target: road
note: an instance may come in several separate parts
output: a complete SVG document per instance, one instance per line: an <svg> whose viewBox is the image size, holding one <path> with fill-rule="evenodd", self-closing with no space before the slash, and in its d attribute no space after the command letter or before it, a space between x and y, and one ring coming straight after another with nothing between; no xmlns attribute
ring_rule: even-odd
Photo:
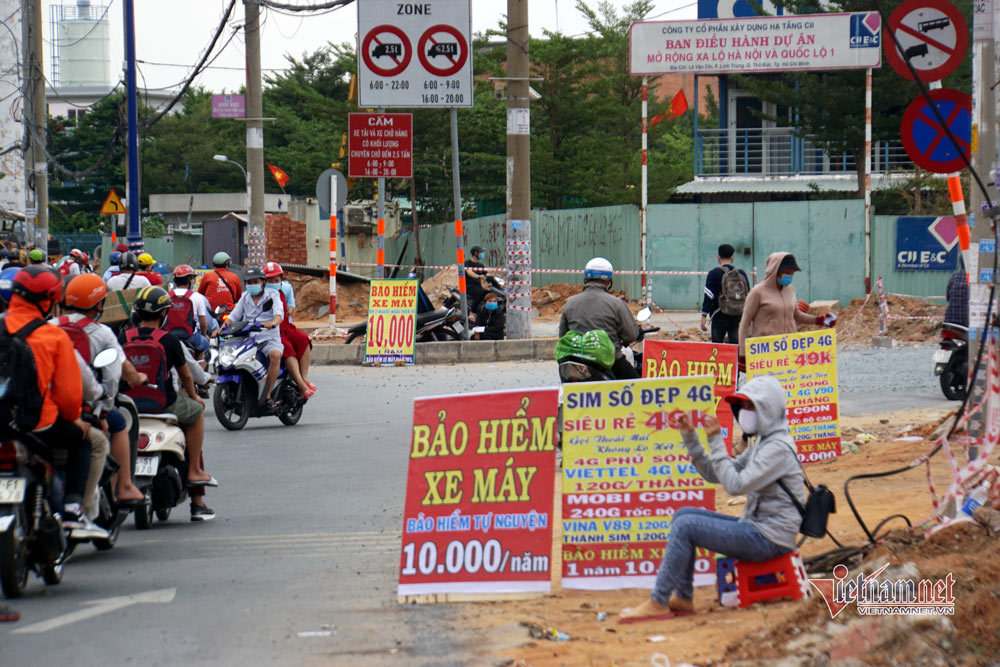
<svg viewBox="0 0 1000 667"><path fill-rule="evenodd" d="M412 397L553 384L555 362L513 362L502 364L369 369L350 367L316 368L312 377L321 389L296 427L283 427L275 419L253 420L242 433L225 432L210 413L207 422L206 467L223 484L207 498L219 517L206 525L190 523L185 505L169 521L139 533L129 521L116 548L103 554L85 546L67 567L62 585L47 588L33 577L27 595L15 603L24 616L18 623L0 624L0 664L164 664L170 662L202 665L313 664L371 665L464 664L475 660L478 639L451 625L457 609L446 605L399 606L395 594ZM899 407L955 407L941 397L929 369L930 347L876 351L842 351L841 382L845 415ZM911 377L895 391L885 384L903 374Z"/></svg>

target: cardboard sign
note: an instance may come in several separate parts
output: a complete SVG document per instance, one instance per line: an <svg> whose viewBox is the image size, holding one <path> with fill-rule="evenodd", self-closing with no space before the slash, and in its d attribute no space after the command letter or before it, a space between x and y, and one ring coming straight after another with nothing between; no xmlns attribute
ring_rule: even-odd
<svg viewBox="0 0 1000 667"><path fill-rule="evenodd" d="M370 290L365 364L394 364L400 360L409 365L414 364L414 348L416 327L417 290L418 280L372 280Z"/></svg>
<svg viewBox="0 0 1000 667"><path fill-rule="evenodd" d="M562 479L563 587L595 590L651 587L664 552L673 514L682 507L691 506L715 510L715 489L695 470L674 422L681 413L688 413L705 439L701 425L705 415L714 414L713 376L701 376L569 384L563 385L563 475ZM707 585L713 583L714 560L708 551L696 554L695 585Z"/></svg>
<svg viewBox="0 0 1000 667"><path fill-rule="evenodd" d="M779 381L787 392L786 406L789 429L798 447L798 458L803 463L819 461L839 456L841 452L841 441L839 427L837 366L836 361L836 329L823 329L815 331L747 339L747 379L769 374Z"/></svg>
<svg viewBox="0 0 1000 667"><path fill-rule="evenodd" d="M398 596L433 594L481 594L487 598L506 593L549 592L551 584L552 520L558 409L558 388L539 388L415 399L403 528Z"/></svg>
<svg viewBox="0 0 1000 667"><path fill-rule="evenodd" d="M729 405L721 400L735 391L738 374L738 345L658 340L644 340L642 377L677 377L711 375L715 377L714 396L716 403L716 414L722 428L722 432L728 451L732 454L733 415Z"/></svg>

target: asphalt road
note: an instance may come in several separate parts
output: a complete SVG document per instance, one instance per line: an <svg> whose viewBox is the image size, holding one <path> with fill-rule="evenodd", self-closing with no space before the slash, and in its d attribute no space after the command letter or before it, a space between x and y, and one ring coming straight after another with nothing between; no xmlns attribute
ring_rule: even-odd
<svg viewBox="0 0 1000 667"><path fill-rule="evenodd" d="M321 392L308 406L298 427L284 427L275 419L253 420L242 433L225 432L210 413L207 420L206 467L223 485L207 497L219 517L209 524L190 524L186 505L169 520L141 533L129 521L116 548L106 554L81 546L58 586L46 588L40 579L32 578L27 595L14 603L24 616L18 623L0 624L0 665L104 665L115 664L280 665L323 664L364 665L465 664L476 660L477 638L452 625L456 609L447 605L399 606L395 596L412 397L554 384L555 362L513 362L504 364L369 369L346 367L317 368L312 375ZM844 415L908 407L954 407L942 398L930 370L931 347L873 351L843 351L840 359Z"/></svg>

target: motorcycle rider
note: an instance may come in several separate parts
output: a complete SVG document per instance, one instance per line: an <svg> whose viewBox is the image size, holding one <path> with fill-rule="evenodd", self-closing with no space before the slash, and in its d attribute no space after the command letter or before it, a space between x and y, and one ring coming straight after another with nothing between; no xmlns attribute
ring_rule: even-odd
<svg viewBox="0 0 1000 667"><path fill-rule="evenodd" d="M110 279L112 277L120 272L120 268L119 264L121 259L122 253L118 251L112 251L109 256L109 268L104 273L102 278L106 284Z"/></svg>
<svg viewBox="0 0 1000 667"><path fill-rule="evenodd" d="M162 277L152 269L156 262L150 253L145 252L138 255L137 260L139 267L139 271L136 275L144 277L149 281L150 285L157 286L162 286L163 282Z"/></svg>
<svg viewBox="0 0 1000 667"><path fill-rule="evenodd" d="M144 374L138 373L127 359L113 331L108 327L99 323L108 291L102 280L94 274L83 274L70 280L65 289L64 306L68 312L51 322L63 328L78 327L87 339L91 359L105 349L117 349L118 359L102 370L103 397L99 405L102 429L110 434L111 455L120 466L116 488L116 497L121 504L131 504L143 500L143 494L132 482L130 471L130 445L126 419L115 407L115 399L119 390L119 382L122 378L131 386L143 385L148 379Z"/></svg>
<svg viewBox="0 0 1000 667"><path fill-rule="evenodd" d="M279 374L283 351L279 327L284 318L283 300L276 295L272 297L273 291L264 289L266 277L262 269L252 268L247 271L246 282L246 291L236 304L230 315L229 322L243 321L259 325L264 331L256 338L261 350L267 356L269 364L266 389L264 396L269 408L275 407L271 392Z"/></svg>
<svg viewBox="0 0 1000 667"><path fill-rule="evenodd" d="M637 340L639 333L634 317L624 301L610 292L613 279L613 266L606 258L596 257L588 261L584 270L584 288L582 292L569 298L562 311L558 333L561 338L569 331L584 333L598 329L605 330L614 346L616 355L611 371L617 379L633 379L639 377L635 369L622 355L621 348Z"/></svg>
<svg viewBox="0 0 1000 667"><path fill-rule="evenodd" d="M134 289L142 288L151 286L150 282L143 276L138 274L138 263L135 254L131 252L126 252L121 256L120 263L120 272L110 278L107 282L108 289L111 291Z"/></svg>
<svg viewBox="0 0 1000 667"><path fill-rule="evenodd" d="M213 258L214 271L208 273L203 276L198 289L199 293L207 297L213 313L220 306L225 306L226 310L232 310L240 299L243 292L239 277L229 269L231 265L231 258L227 252L217 252Z"/></svg>
<svg viewBox="0 0 1000 667"><path fill-rule="evenodd" d="M46 319L62 297L62 281L56 271L48 267L32 266L18 271L12 280L10 301L3 324L7 332L13 333L28 325L37 326L25 339L33 354L38 382L37 390L44 398L38 423L32 430L32 435L49 447L67 451L63 516L65 526L72 530L71 536L78 539L107 538L107 533L90 522L83 512L83 501L91 460L91 425L81 419L83 399L83 382L73 345L68 335L57 327L44 323Z"/></svg>
<svg viewBox="0 0 1000 667"><path fill-rule="evenodd" d="M470 251L471 257L464 262L467 280L468 308L469 312L476 313L479 303L486 291L482 285L482 281L488 274L481 259L484 248L479 244L471 246Z"/></svg>
<svg viewBox="0 0 1000 667"><path fill-rule="evenodd" d="M76 248L70 250L70 254L60 263L59 268L60 275L74 277L82 273L91 271L88 262L89 258L86 253Z"/></svg>
<svg viewBox="0 0 1000 667"><path fill-rule="evenodd" d="M967 276L964 266L960 266L950 277L946 289L947 306L945 311L944 322L958 325L967 328L969 323L969 290Z"/></svg>
<svg viewBox="0 0 1000 667"><path fill-rule="evenodd" d="M205 297L192 289L196 273L191 265L183 264L176 268L173 275L175 287L170 293L172 306L165 328L180 339L188 344L198 358L211 346L207 336L208 331L209 303Z"/></svg>
<svg viewBox="0 0 1000 667"><path fill-rule="evenodd" d="M162 379L163 384L156 383L163 393L164 412L175 414L185 435L188 467L187 486L195 489L200 486L218 486L218 481L204 470L202 457L204 434L204 401L197 395L191 372L187 366L182 343L174 335L161 330L171 306L170 296L163 288L150 286L138 291L132 310L137 321L137 328L125 331L120 339L128 355L128 345L134 341L153 341L161 350L166 366L164 375L169 375L169 370L176 371L181 389L177 389L168 376ZM199 495L192 494L191 514L193 521L214 519L214 511L205 506ZM137 369L143 369L139 363Z"/></svg>
<svg viewBox="0 0 1000 667"><path fill-rule="evenodd" d="M284 310L286 315L279 326L283 347L283 360L286 368L303 396L308 399L316 394L317 387L308 381L312 344L311 339L291 322L290 309L295 307L294 292L290 283L283 280L283 268L276 262L267 262L264 267L266 282L265 288L272 294L276 292L282 296Z"/></svg>
<svg viewBox="0 0 1000 667"><path fill-rule="evenodd" d="M28 254L28 258L30 265L46 265L46 258L44 252L40 249L36 248L31 250Z"/></svg>

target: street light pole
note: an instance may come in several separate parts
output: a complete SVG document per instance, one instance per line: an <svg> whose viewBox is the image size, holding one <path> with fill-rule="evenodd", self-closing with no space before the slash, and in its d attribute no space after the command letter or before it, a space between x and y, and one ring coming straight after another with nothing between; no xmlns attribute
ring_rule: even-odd
<svg viewBox="0 0 1000 667"><path fill-rule="evenodd" d="M238 167L243 174L245 180L246 202L247 219L250 220L251 210L251 179L249 174L245 168L239 163L230 159L225 155L217 154L212 157L216 161L232 164Z"/></svg>

